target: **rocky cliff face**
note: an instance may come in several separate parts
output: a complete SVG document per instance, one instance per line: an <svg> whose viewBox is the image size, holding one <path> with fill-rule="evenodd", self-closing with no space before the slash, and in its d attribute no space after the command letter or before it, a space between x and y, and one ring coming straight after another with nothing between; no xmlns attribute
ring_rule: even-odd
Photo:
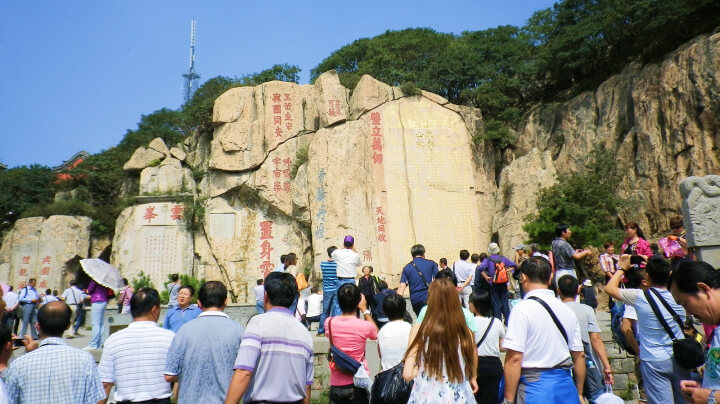
<svg viewBox="0 0 720 404"><path fill-rule="evenodd" d="M584 93L566 102L540 105L530 111L518 132L517 145L501 159L491 146L471 142L482 121L480 110L453 105L437 95L424 92L417 96L405 96L402 91L365 76L351 92L340 85L335 72L324 73L314 85L272 82L257 86L232 89L217 99L213 117L216 127L212 140L195 137L183 146L188 156L182 164L207 172L197 188L205 212L202 228L191 236L183 226L174 229L186 241L176 254L182 256L177 272L190 271L184 263L192 258L195 275L227 280L240 300L246 300L254 281L279 265L279 255L293 251L300 256L300 266L317 271L329 245L339 245L345 233L355 236L363 262L394 284L409 256L410 245L424 243L429 257L454 259L461 247L483 252L491 238L496 238L505 254L528 237L522 230L523 218L535 211L536 191L555 182L557 174L578 169L596 144L614 151L625 173L621 191L636 200L636 207L619 219L638 221L650 235L668 231L668 219L681 211L677 183L686 176L717 173L720 169L718 120L720 81L716 75L720 62L720 33L692 41L656 65L629 68L602 84L596 91ZM142 231L118 223L113 258L121 268L128 262L117 249ZM137 241L128 255L159 254L155 245ZM138 151L138 157L155 158L168 149L154 145ZM169 272L165 267L152 276L163 277ZM131 209L144 212L150 205L137 205ZM188 170L175 164L173 172ZM143 167L134 160L128 167Z"/></svg>
<svg viewBox="0 0 720 404"><path fill-rule="evenodd" d="M211 139L196 135L179 145L164 145L159 138L136 152L123 168L139 173L140 198L117 221L111 261L129 278L143 270L159 287L170 272L191 273L196 276L226 281L239 301L252 300L250 292L255 281L279 265L279 255L294 252L300 257L299 266L317 273L329 245L340 245L343 235L352 234L364 263L375 267L375 271L394 285L414 243L424 243L429 258L454 260L461 247L482 253L491 239L496 238L505 254L510 255L512 246L528 238L522 230L523 218L535 211L536 191L555 182L558 174L580 168L595 144L614 151L624 173L621 192L637 201L633 209L618 219L638 221L650 236L667 232L669 218L680 213L679 183L684 177L720 173L720 33L696 39L666 57L662 63L641 67L631 66L593 91L584 93L566 102L543 104L531 109L517 132L518 142L501 156L492 146L471 140L483 123L480 110L451 104L432 93L409 96L366 75L352 92L341 86L335 72L326 72L312 85L276 82L230 90L216 100L213 117L216 128ZM34 219L26 219L3 242L0 261L11 274L22 269L24 227ZM194 231L187 228L189 212L200 218Z"/></svg>
<svg viewBox="0 0 720 404"><path fill-rule="evenodd" d="M514 153L515 160L503 171L499 186L499 199L510 188L520 191L514 182L506 180L505 171L516 172L517 176L532 178L540 172L540 183L548 183L545 174L549 167L545 161L532 157L537 150L549 154L556 172L569 172L582 166L588 153L596 145L614 151L624 175L621 192L635 201L632 211L622 214L621 221L637 221L651 238L665 234L669 231L669 219L680 214L681 199L678 183L687 176L701 176L720 172L720 40L720 32L693 40L667 56L663 62L643 67L631 66L605 82L595 91L581 94L567 102L539 105L531 111L518 131L518 140ZM503 228L512 227L514 216L509 222L497 216L496 228L505 251L512 243L522 240L525 235L515 230L503 233ZM522 191L528 197L538 186L530 186Z"/></svg>

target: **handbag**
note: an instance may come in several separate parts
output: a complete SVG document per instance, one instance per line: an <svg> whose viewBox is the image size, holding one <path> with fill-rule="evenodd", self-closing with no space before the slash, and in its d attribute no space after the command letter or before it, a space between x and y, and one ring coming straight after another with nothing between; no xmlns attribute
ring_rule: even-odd
<svg viewBox="0 0 720 404"><path fill-rule="evenodd" d="M328 323L328 333L330 345L327 358L329 363L333 364L335 369L347 374L355 375L362 364L350 356L340 349L334 346L333 341L331 326L333 318L332 317Z"/></svg>
<svg viewBox="0 0 720 404"><path fill-rule="evenodd" d="M614 394L611 385L606 385L606 392L599 396L594 400L596 404L624 404L625 402L623 399Z"/></svg>
<svg viewBox="0 0 720 404"><path fill-rule="evenodd" d="M413 387L414 381L412 380L408 382L404 380L403 376L404 362L401 363L389 369L377 374L372 385L371 400L372 404L405 404L408 400Z"/></svg>
<svg viewBox="0 0 720 404"><path fill-rule="evenodd" d="M703 365L705 361L705 351L702 345L698 341L691 337L686 337L678 339L664 318L661 314L658 306L650 291L645 290L644 294L654 313L673 342L673 352L675 360L683 367L688 369L692 369ZM679 325L682 331L684 328L683 323L677 314L654 288L649 289L655 294L669 313Z"/></svg>

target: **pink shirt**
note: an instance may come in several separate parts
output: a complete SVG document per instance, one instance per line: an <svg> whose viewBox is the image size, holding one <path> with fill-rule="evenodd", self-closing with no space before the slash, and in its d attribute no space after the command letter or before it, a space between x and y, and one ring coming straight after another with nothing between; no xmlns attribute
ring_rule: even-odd
<svg viewBox="0 0 720 404"><path fill-rule="evenodd" d="M353 317L342 317L338 316L326 319L325 325L326 333L332 336L334 346L340 349L357 361L361 361L368 371L367 361L364 357L365 355L366 339L377 340L377 330L374 323ZM353 384L353 376L331 368L331 373L330 382L331 386L341 386ZM332 335L330 331L330 322L332 319Z"/></svg>
<svg viewBox="0 0 720 404"><path fill-rule="evenodd" d="M648 242L644 238L639 238L635 250L635 254L640 255L646 255L649 259L653 254ZM630 239L626 239L621 248L622 254L625 254L626 249L630 243Z"/></svg>

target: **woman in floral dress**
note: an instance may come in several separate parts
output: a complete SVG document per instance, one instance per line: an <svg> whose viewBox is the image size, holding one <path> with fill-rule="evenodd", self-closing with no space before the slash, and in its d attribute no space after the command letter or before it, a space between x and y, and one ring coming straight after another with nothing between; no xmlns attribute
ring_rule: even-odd
<svg viewBox="0 0 720 404"><path fill-rule="evenodd" d="M407 381L414 380L414 385L408 403L428 404L459 403L475 403L474 392L478 389L476 381L477 359L473 334L467 326L463 315L455 286L447 279L441 278L432 282L429 289L429 296L426 314L422 323L413 327L410 337L411 342L405 357L403 376Z"/></svg>

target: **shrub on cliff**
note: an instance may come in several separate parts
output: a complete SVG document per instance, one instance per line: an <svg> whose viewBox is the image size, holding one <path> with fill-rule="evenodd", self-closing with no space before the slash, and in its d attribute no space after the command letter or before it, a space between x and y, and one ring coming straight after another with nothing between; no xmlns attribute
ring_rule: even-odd
<svg viewBox="0 0 720 404"><path fill-rule="evenodd" d="M622 176L612 153L597 146L590 155L584 168L577 171L559 175L557 184L540 190L537 202L538 213L527 217L523 229L528 233L531 241L548 247L554 238L555 226L559 223L569 224L572 230L572 242L576 247L601 246L607 240L621 240L622 232L617 220L618 212L630 203L618 194L619 184Z"/></svg>

